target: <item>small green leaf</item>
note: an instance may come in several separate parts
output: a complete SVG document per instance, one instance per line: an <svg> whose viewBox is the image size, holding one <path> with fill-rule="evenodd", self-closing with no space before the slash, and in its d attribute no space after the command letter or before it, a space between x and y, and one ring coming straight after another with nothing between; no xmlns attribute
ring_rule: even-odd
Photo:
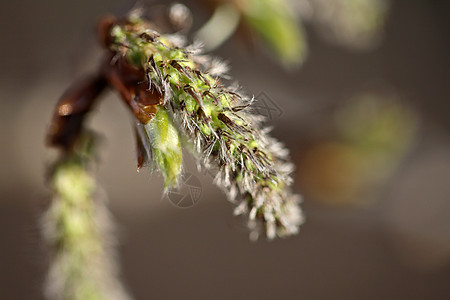
<svg viewBox="0 0 450 300"><path fill-rule="evenodd" d="M163 174L165 181L165 187L175 187L178 183L178 179L181 173L182 167L182 151L178 132L167 113L166 109L159 107L157 112L150 122L145 125L145 128L148 135L154 156L154 159L158 167Z"/></svg>
<svg viewBox="0 0 450 300"><path fill-rule="evenodd" d="M296 19L287 3L283 0L246 0L243 11L244 18L253 29L258 32L261 36L270 46L284 64L288 66L292 64L299 64L303 62L306 57L307 51L306 39L300 24Z"/></svg>

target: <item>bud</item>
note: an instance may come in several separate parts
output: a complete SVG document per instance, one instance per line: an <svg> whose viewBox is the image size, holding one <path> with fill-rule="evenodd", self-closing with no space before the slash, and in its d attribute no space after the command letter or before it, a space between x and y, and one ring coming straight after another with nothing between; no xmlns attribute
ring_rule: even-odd
<svg viewBox="0 0 450 300"><path fill-rule="evenodd" d="M176 187L182 170L182 151L178 132L164 107L159 106L156 113L150 121L146 124L138 124L138 138L143 139L141 142L148 149L144 149L150 154L150 162L162 172L165 180L165 188Z"/></svg>

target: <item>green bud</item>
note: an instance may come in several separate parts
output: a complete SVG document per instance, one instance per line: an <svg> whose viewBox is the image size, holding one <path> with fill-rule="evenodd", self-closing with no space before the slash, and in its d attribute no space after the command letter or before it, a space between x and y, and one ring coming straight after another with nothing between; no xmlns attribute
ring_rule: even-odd
<svg viewBox="0 0 450 300"><path fill-rule="evenodd" d="M178 131L174 126L167 112L163 107L159 107L157 112L150 122L145 125L145 128L149 138L155 163L163 174L166 188L176 186L182 169L182 151Z"/></svg>

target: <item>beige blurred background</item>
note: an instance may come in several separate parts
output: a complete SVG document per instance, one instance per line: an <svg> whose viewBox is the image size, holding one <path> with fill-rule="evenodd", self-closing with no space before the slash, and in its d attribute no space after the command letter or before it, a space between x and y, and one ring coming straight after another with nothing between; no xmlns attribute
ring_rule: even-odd
<svg viewBox="0 0 450 300"><path fill-rule="evenodd" d="M114 92L107 93L90 120L90 125L104 136L97 176L109 198L110 208L117 221L120 242L119 257L126 286L136 299L450 299L450 73L450 8L447 1L392 1L381 43L373 50L355 51L323 40L313 23L305 23L310 50L308 60L300 69L287 72L258 50L249 50L238 40L230 41L216 52L231 64L231 73L251 95L263 93L280 108L280 113L271 117L268 124L275 126L273 134L288 145L297 166L295 190L305 196L303 206L307 220L298 236L284 240L249 242L247 233L240 220L233 217L231 206L207 175L197 173L194 163L186 157L186 169L201 180L202 193L198 204L188 209L177 208L166 198L161 198L163 187L161 177L145 171L136 174L131 118ZM54 104L68 85L86 71L95 69L100 52L92 32L96 21L105 12L124 13L134 4L130 1L37 1L3 1L0 5L1 26L0 85L0 196L0 299L43 299L42 288L46 267L46 253L39 236L39 218L49 191L45 188L45 167L56 154L44 146L43 139ZM194 1L186 2L194 13L196 28L207 19L208 11ZM363 128L355 133L352 128Z"/></svg>

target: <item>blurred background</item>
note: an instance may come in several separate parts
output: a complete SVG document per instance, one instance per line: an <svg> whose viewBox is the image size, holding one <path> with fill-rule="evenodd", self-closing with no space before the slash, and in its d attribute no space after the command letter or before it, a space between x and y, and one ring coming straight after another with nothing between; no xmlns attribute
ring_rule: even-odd
<svg viewBox="0 0 450 300"><path fill-rule="evenodd" d="M130 115L113 91L106 93L89 120L89 125L102 135L101 158L97 168L98 178L109 197L109 206L118 224L119 258L125 284L135 299L407 299L450 299L450 55L450 6L448 1L388 1L366 0L353 7L350 0L291 0L301 34L302 66L286 69L258 38L258 33L242 25L235 36L213 52L230 63L232 76L239 81L248 94L258 96L256 110L268 118L268 125L274 126L273 135L286 144L297 167L294 190L303 195L306 221L299 235L285 240L249 242L247 232L241 220L232 216L232 207L206 174L198 172L191 158L185 158L186 170L199 180L200 196L193 207L179 208L162 196L163 184L161 177L146 170L136 173L134 141ZM0 299L43 299L42 292L48 256L39 234L39 221L49 193L45 186L46 167L57 154L44 146L44 137L56 100L74 80L98 66L101 50L97 45L94 30L98 18L105 13L123 14L134 5L134 1L75 1L3 1L0 5L1 25L0 122L1 143L0 152ZM183 1L193 14L192 34L210 18L215 1ZM155 6L153 13L167 10L161 6Z"/></svg>

